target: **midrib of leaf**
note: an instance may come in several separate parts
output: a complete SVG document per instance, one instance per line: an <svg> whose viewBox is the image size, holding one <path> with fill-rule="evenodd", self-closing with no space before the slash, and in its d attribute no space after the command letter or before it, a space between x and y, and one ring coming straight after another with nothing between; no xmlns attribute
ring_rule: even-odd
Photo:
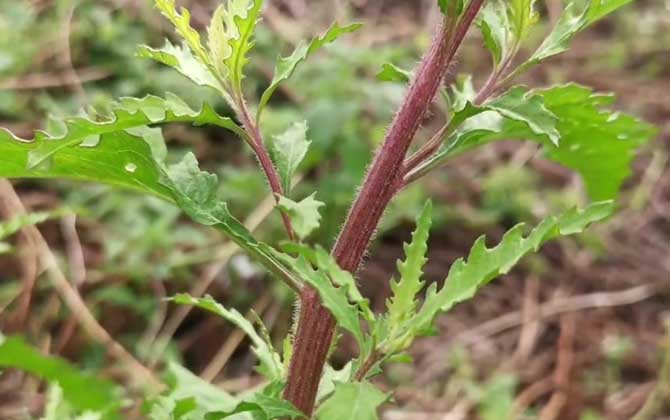
<svg viewBox="0 0 670 420"><path fill-rule="evenodd" d="M230 59L230 76L237 93L241 93L242 70L244 65L245 56L249 49L249 41L253 35L260 9L264 0L251 0L251 4L245 16L234 16L233 19L237 25L240 35L238 40L232 39L230 44L237 43L237 46L233 45L232 51L232 55ZM240 23L243 23L241 31L240 29Z"/></svg>

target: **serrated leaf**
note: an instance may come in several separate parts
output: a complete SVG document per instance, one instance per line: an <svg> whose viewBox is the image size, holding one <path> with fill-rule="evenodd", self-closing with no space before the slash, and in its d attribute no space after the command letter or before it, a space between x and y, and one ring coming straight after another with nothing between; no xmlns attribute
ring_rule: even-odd
<svg viewBox="0 0 670 420"><path fill-rule="evenodd" d="M548 58L561 53L567 50L572 39L577 33L585 29L600 19L620 8L633 0L588 0L586 8L580 13L575 13L576 5L572 2L567 4L553 29L537 49L526 62L521 65L514 73L517 74L535 65Z"/></svg>
<svg viewBox="0 0 670 420"><path fill-rule="evenodd" d="M319 201L314 198L317 193L313 193L299 202L296 202L283 196L279 196L278 207L290 217L294 231L300 239L304 239L310 235L314 230L318 228L320 224L321 216L318 209L326 204Z"/></svg>
<svg viewBox="0 0 670 420"><path fill-rule="evenodd" d="M333 42L341 36L358 30L362 25L357 23L341 26L335 22L326 32L324 35L313 38L311 42L307 43L302 42L298 45L290 56L284 57L279 57L275 66L274 75L269 87L265 90L260 99L257 114L257 120L260 120L260 115L275 91L282 82L290 78L300 63L306 60L307 58L326 45Z"/></svg>
<svg viewBox="0 0 670 420"><path fill-rule="evenodd" d="M417 315L406 323L406 328L415 334L428 332L436 315L449 310L456 304L472 298L479 288L501 275L508 273L525 255L538 251L542 244L557 237L581 232L592 223L606 218L612 213L614 206L612 201L593 203L582 210L573 209L557 217L549 217L542 222L526 236L523 235L524 224L520 224L509 230L503 237L499 244L493 248L487 248L483 236L477 239L471 250L467 260L459 259L452 266L443 287L438 291L434 283L428 288L425 301Z"/></svg>
<svg viewBox="0 0 670 420"><path fill-rule="evenodd" d="M211 61L208 54L201 42L199 33L190 26L190 14L188 10L182 7L179 12L176 9L174 0L155 0L155 5L161 12L173 25L178 33L200 63L206 66L211 66Z"/></svg>
<svg viewBox="0 0 670 420"><path fill-rule="evenodd" d="M231 49L230 56L224 61L229 72L228 76L234 92L241 92L241 82L244 76L243 71L247 61L246 55L253 47L253 35L262 10L263 0L230 0L227 5L227 12L223 16L228 37L228 42Z"/></svg>
<svg viewBox="0 0 670 420"><path fill-rule="evenodd" d="M282 253L275 253L276 257L282 261L296 273L307 283L318 291L322 303L331 313L336 320L338 325L351 333L357 342L362 353L367 353L370 349L370 342L366 339L360 324L359 308L357 304L352 304L349 299L350 288L345 286L336 286L331 279L326 271L319 269L314 269L308 259L310 256L308 250L301 248L297 249L302 253L296 258L294 258Z"/></svg>
<svg viewBox="0 0 670 420"><path fill-rule="evenodd" d="M214 67L223 79L227 79L229 70L224 62L232 55L232 48L229 43L229 34L226 33L226 28L224 24L227 11L225 6L222 2L216 9L211 19L208 29L208 46Z"/></svg>
<svg viewBox="0 0 670 420"><path fill-rule="evenodd" d="M284 194L288 195L291 189L291 184L293 176L308 151L311 141L307 140L307 123L305 121L295 123L291 126L283 133L274 137L271 150L273 159L282 182Z"/></svg>
<svg viewBox="0 0 670 420"><path fill-rule="evenodd" d="M544 145L545 154L548 158L576 171L582 176L589 195L595 200L615 198L622 183L630 174L630 164L637 148L655 136L655 128L628 115L608 110L605 106L611 105L613 96L594 94L591 89L573 84L529 91L528 95L540 98L545 108L557 118L556 128L561 138L558 147L537 134L493 109L482 113L470 112L461 127L446 141L445 145L426 166L433 165L445 159L486 143L498 140L533 140Z"/></svg>
<svg viewBox="0 0 670 420"><path fill-rule="evenodd" d="M317 420L349 419L354 420L375 420L379 418L377 412L380 405L387 401L388 396L369 382L365 382L336 383L334 394L324 402L319 408L316 414Z"/></svg>
<svg viewBox="0 0 670 420"><path fill-rule="evenodd" d="M0 368L16 368L30 373L42 379L53 383L57 383L62 390L65 400L74 408L80 411L93 411L101 413L103 419L120 419L121 398L114 384L106 380L98 378L71 365L66 361L56 357L43 354L18 337L4 337L0 336Z"/></svg>
<svg viewBox="0 0 670 420"><path fill-rule="evenodd" d="M402 69L391 63L384 63L381 70L376 76L378 80L383 81L395 82L408 83L411 79L412 75L409 71Z"/></svg>
<svg viewBox="0 0 670 420"><path fill-rule="evenodd" d="M387 302L388 321L391 329L410 318L415 314L417 304L416 295L423 289L424 283L422 279L423 267L426 262L427 243L431 224L432 206L431 201L427 201L416 222L416 228L412 235L410 244L404 243L405 261L398 261L397 266L400 277L399 281L391 281L391 288L393 295Z"/></svg>
<svg viewBox="0 0 670 420"><path fill-rule="evenodd" d="M111 104L113 115L100 121L83 117L70 117L63 120L64 130L54 135L41 131L36 132L32 140L19 139L4 129L0 129L0 150L7 159L0 163L0 176L11 178L18 177L54 177L101 181L140 190L149 190L156 195L165 196L165 189L156 183L158 172L157 163L151 158L156 146L137 138L132 131L150 124L160 124L174 122L187 122L196 125L210 124L229 129L241 135L242 131L231 119L220 116L206 103L200 111L194 111L175 95L167 94L165 99L150 95L143 98L122 98L119 102Z"/></svg>
<svg viewBox="0 0 670 420"><path fill-rule="evenodd" d="M559 143L560 134L556 128L557 117L545 107L543 97L523 86L516 86L511 88L503 94L488 101L481 105L473 105L467 98L474 93L470 80L466 78L464 87L454 86L453 102L456 112L452 117L450 123L451 127L458 127L465 121L488 111L493 111L511 121L519 122L537 137L546 139L555 144ZM447 148L452 149L460 145L452 141L447 141Z"/></svg>
<svg viewBox="0 0 670 420"><path fill-rule="evenodd" d="M185 305L192 305L211 312L223 318L237 326L246 334L253 344L252 349L260 361L259 371L271 381L282 379L284 374L281 359L277 352L268 345L256 331L252 324L241 314L235 309L228 309L216 301L210 296L202 298L195 298L187 294L178 294L169 299L175 303Z"/></svg>
<svg viewBox="0 0 670 420"><path fill-rule="evenodd" d="M145 45L140 46L136 54L137 57L150 59L173 68L196 84L202 86L206 86L214 89L221 94L228 103L232 104L233 102L231 97L222 84L212 73L208 66L202 63L196 59L186 45L176 46L166 40L165 45L159 49L155 49Z"/></svg>
<svg viewBox="0 0 670 420"><path fill-rule="evenodd" d="M317 267L328 275L335 285L346 290L349 301L357 305L361 313L368 323L373 323L375 319L374 314L370 308L369 300L363 297L352 274L347 271L341 269L331 254L330 254L322 248L317 246L314 252L314 261Z"/></svg>

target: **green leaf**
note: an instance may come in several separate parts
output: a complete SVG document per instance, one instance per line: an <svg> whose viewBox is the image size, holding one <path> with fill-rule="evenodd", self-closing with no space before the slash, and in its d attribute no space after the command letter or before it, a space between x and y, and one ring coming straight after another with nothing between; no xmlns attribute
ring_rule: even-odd
<svg viewBox="0 0 670 420"><path fill-rule="evenodd" d="M114 384L106 380L98 378L82 371L59 358L42 354L41 352L27 344L20 337L11 337L7 338L0 336L0 368L15 368L31 373L44 380L58 384L66 401L75 409L79 411L93 411L102 413L102 419L120 419L121 398Z"/></svg>
<svg viewBox="0 0 670 420"><path fill-rule="evenodd" d="M488 111L492 111L511 121L520 123L529 131L539 138L547 139L554 144L558 144L560 135L556 128L557 117L547 109L541 96L523 86L515 86L500 96L493 98L481 105L475 105L466 100L473 92L469 78L462 82L463 86L457 85L453 87L454 107L457 111L450 121L450 127L459 127L465 121ZM462 142L457 138L448 140L446 148L450 151L462 147ZM461 127L460 132L465 129Z"/></svg>
<svg viewBox="0 0 670 420"><path fill-rule="evenodd" d="M270 85L261 96L257 113L257 121L260 120L260 115L275 91L282 82L290 78L299 64L326 45L333 42L341 36L358 30L363 25L356 23L340 27L338 23L334 23L326 32L324 35L313 38L311 42L307 43L301 42L289 57L279 57L275 66L274 75Z"/></svg>
<svg viewBox="0 0 670 420"><path fill-rule="evenodd" d="M427 163L427 167L434 166L445 159L486 143L499 140L532 140L543 144L546 157L581 174L590 197L596 200L615 198L622 183L630 174L630 164L638 147L656 135L655 128L628 115L611 111L604 107L613 103L613 96L595 94L588 88L572 84L527 92L526 97L536 98L556 120L556 129L561 139L557 146L512 118L514 113L502 114L500 107L491 107L489 112L477 113L468 108L463 111L465 121L460 127L446 142L444 147Z"/></svg>
<svg viewBox="0 0 670 420"><path fill-rule="evenodd" d="M164 151L164 145L145 141L136 136L140 131L133 131L151 124L159 124L171 122L188 122L196 125L211 124L238 132L241 130L231 119L219 116L207 104L199 111L194 111L176 96L168 94L165 99L149 95L141 99L127 98L112 104L113 116L97 121L91 118L70 117L63 120L64 131L53 135L39 130L32 140L19 139L4 129L0 129L0 152L7 158L0 162L0 176L8 178L64 178L76 180L101 182L149 193L171 200L171 195L164 185L160 184L162 162L156 160Z"/></svg>
<svg viewBox="0 0 670 420"><path fill-rule="evenodd" d="M479 14L477 23L481 31L484 43L492 56L494 64L497 67L508 54L508 50L512 41L512 32L505 3L500 0L496 0L486 3Z"/></svg>
<svg viewBox="0 0 670 420"><path fill-rule="evenodd" d="M177 32L188 46L196 58L205 66L211 66L211 60L206 50L203 46L201 42L199 33L190 26L190 14L188 10L182 7L179 13L176 9L174 0L155 0L155 5L161 12L174 26Z"/></svg>
<svg viewBox="0 0 670 420"><path fill-rule="evenodd" d="M347 419L356 420L375 420L379 418L377 412L379 406L388 400L388 396L368 382L352 382L350 383L336 383L335 390L332 396L325 401L319 408L315 416L319 420Z"/></svg>
<svg viewBox="0 0 670 420"><path fill-rule="evenodd" d="M233 91L241 94L241 84L243 77L243 70L248 60L246 54L254 47L253 36L258 19L259 21L263 0L232 0L227 3L227 13L223 14L228 40L231 50L230 56L225 60L225 64L229 72L229 77Z"/></svg>
<svg viewBox="0 0 670 420"><path fill-rule="evenodd" d="M212 73L208 66L202 63L196 59L186 45L178 46L174 46L167 39L163 48L159 49L155 49L145 45L140 46L136 54L139 58L148 58L173 68L196 84L202 86L211 87L221 94L228 103L232 105L233 101L231 97L223 85Z"/></svg>
<svg viewBox="0 0 670 420"><path fill-rule="evenodd" d="M335 285L346 290L349 301L357 305L362 315L369 323L373 323L375 318L374 314L370 308L369 300L363 297L358 288L355 280L351 273L340 268L333 256L318 245L314 253L314 262L319 269L326 273Z"/></svg>
<svg viewBox="0 0 670 420"><path fill-rule="evenodd" d="M425 301L416 317L407 321L406 328L416 334L429 332L436 314L450 310L455 304L472 298L479 288L496 278L507 273L527 254L538 251L542 244L557 237L579 233L592 223L606 218L612 213L614 206L612 201L593 203L583 210L573 209L557 217L550 217L544 220L526 236L523 235L524 225L520 224L508 231L497 246L493 248L487 248L483 236L477 239L471 250L467 260L459 259L452 265L443 287L438 292L434 283L428 288Z"/></svg>
<svg viewBox="0 0 670 420"><path fill-rule="evenodd" d="M534 10L534 6L535 0L511 0L509 6L509 18L512 28L512 32L516 40L524 40L527 36L531 28L537 21L538 15Z"/></svg>
<svg viewBox="0 0 670 420"><path fill-rule="evenodd" d="M383 81L409 83L412 77L411 72L400 68L391 63L384 63L381 70L376 76L378 80Z"/></svg>
<svg viewBox="0 0 670 420"><path fill-rule="evenodd" d="M295 123L291 126L283 133L274 137L271 147L272 155L273 159L282 182L284 194L288 195L291 189L291 184L293 176L308 151L311 141L307 140L307 123L304 121Z"/></svg>
<svg viewBox="0 0 670 420"><path fill-rule="evenodd" d="M431 201L427 201L421 213L417 218L416 229L413 233L411 243L404 243L405 260L397 263L400 278L399 282L391 281L392 298L387 303L387 311L389 324L391 329L410 318L415 314L417 304L416 295L423 289L424 283L421 278L423 274L422 269L426 262L427 243L431 224L432 205Z"/></svg>
<svg viewBox="0 0 670 420"><path fill-rule="evenodd" d="M566 6L557 23L550 33L528 60L517 69L513 74L518 74L548 58L561 53L567 50L572 39L577 33L585 29L600 19L620 8L633 0L588 0L586 8L580 13L575 12L576 5L572 2Z"/></svg>
<svg viewBox="0 0 670 420"><path fill-rule="evenodd" d="M210 296L202 298L195 298L187 294L179 294L170 299L170 300L178 304L187 305L193 305L211 312L223 318L232 323L242 330L249 338L253 344L252 349L259 359L260 363L259 371L270 380L279 380L283 378L284 374L280 356L266 343L256 331L251 323L244 316L234 309L227 309L222 305L217 302Z"/></svg>
<svg viewBox="0 0 670 420"><path fill-rule="evenodd" d="M461 15L464 9L464 5L465 1L463 0L438 0L438 4L441 11L444 15L448 16L457 17Z"/></svg>
<svg viewBox="0 0 670 420"><path fill-rule="evenodd" d="M53 211L43 212L37 212L18 215L7 221L0 222L0 240L7 238L25 227L41 223L54 218L59 218L71 212L67 209L58 209Z"/></svg>
<svg viewBox="0 0 670 420"><path fill-rule="evenodd" d="M216 420L229 418L237 414L246 413L260 414L262 419L266 420L285 418L305 418L304 414L289 402L277 396L272 396L266 395L260 392L258 392L240 402L234 410L224 413L211 413L206 416L207 420ZM258 418L254 415L254 419Z"/></svg>
<svg viewBox="0 0 670 420"><path fill-rule="evenodd" d="M370 344L364 335L360 323L359 308L357 304L350 303L349 296L351 293L351 287L343 286L336 286L333 281L325 271L321 269L314 269L308 260L309 254L304 248L298 248L298 251L302 253L296 258L280 253L274 254L280 259L306 282L317 290L323 304L331 313L336 320L338 325L351 333L357 342L362 353L367 353L370 349Z"/></svg>
<svg viewBox="0 0 670 420"><path fill-rule="evenodd" d="M227 235L244 250L254 257L270 271L296 290L300 283L273 255L268 246L256 240L242 224L230 214L225 203L217 198L218 181L214 175L201 171L194 156L188 153L181 162L167 167L164 161L165 146L155 132L145 126L173 122L189 122L197 125L211 124L230 129L247 140L244 132L229 119L219 116L207 104L198 112L192 110L173 94L164 99L150 96L141 99L124 99L113 105L114 115L99 122L79 117L65 119L56 136L39 131L31 141L20 139L0 128L0 152L6 159L0 160L0 177L13 178L58 178L102 183L121 187L157 196L167 201L177 203L191 218L202 224L213 226Z"/></svg>
<svg viewBox="0 0 670 420"><path fill-rule="evenodd" d="M334 392L337 383L351 381L353 363L350 361L339 370L334 369L330 364L326 364L323 374L320 381L316 399L317 404Z"/></svg>
<svg viewBox="0 0 670 420"><path fill-rule="evenodd" d="M311 232L318 228L320 224L321 216L318 209L325 204L314 198L317 193L313 193L299 202L296 202L283 196L279 196L278 207L291 218L292 226L295 232L300 239L304 239L309 236Z"/></svg>
<svg viewBox="0 0 670 420"><path fill-rule="evenodd" d="M169 386L169 390L162 395L150 401L147 408L149 419L154 420L204 420L209 412L224 412L233 410L240 401L221 389L205 381L185 368L172 361L167 366L166 382Z"/></svg>

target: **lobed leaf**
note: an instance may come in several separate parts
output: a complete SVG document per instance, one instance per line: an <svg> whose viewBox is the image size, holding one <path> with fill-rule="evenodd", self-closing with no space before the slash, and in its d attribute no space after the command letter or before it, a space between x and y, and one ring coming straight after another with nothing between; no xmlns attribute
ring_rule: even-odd
<svg viewBox="0 0 670 420"><path fill-rule="evenodd" d="M509 230L503 237L499 244L493 248L487 248L483 236L476 241L471 250L467 260L459 259L452 266L443 287L438 291L434 283L428 288L425 300L417 315L406 323L406 328L414 335L430 331L434 319L439 313L448 311L456 304L473 297L479 288L501 275L508 273L521 258L532 252L537 252L542 244L557 237L579 233L592 223L606 218L612 213L614 206L611 201L593 203L582 210L573 209L557 217L550 217L544 220L526 236L523 235L524 224L520 224Z"/></svg>
<svg viewBox="0 0 670 420"><path fill-rule="evenodd" d="M346 419L365 420L374 420L378 419L377 411L380 405L387 401L389 397L369 382L364 381L362 382L336 383L334 392L319 408L316 414L318 420Z"/></svg>
<svg viewBox="0 0 670 420"><path fill-rule="evenodd" d="M445 159L486 143L499 140L532 140L544 145L545 156L580 173L590 197L595 200L615 198L622 183L630 174L630 164L637 148L656 135L656 128L625 114L611 111L604 107L613 103L613 96L594 94L591 89L573 84L543 89L538 89L528 92L525 97L535 98L556 121L555 128L561 138L558 146L514 118L513 113L503 114L499 108L490 107L487 112L479 112L468 107L453 118L462 118L464 122L451 136L440 151L426 163L427 167L434 166Z"/></svg>
<svg viewBox="0 0 670 420"><path fill-rule="evenodd" d="M189 122L197 125L210 124L231 129L242 136L241 129L229 119L219 116L207 104L198 112L192 110L174 95L168 95L165 99L149 96L142 99L125 99L114 105L114 116L100 122L78 117L65 119L56 136L38 131L32 141L17 138L7 131L0 129L0 152L7 158L0 161L0 176L8 178L56 178L103 183L154 195L176 204L198 223L216 227L281 279L297 290L299 282L273 255L268 246L256 240L240 222L230 214L225 203L219 201L217 197L218 182L216 176L200 170L194 156L188 153L179 163L169 166L164 163L165 147L161 137L146 126L171 122Z"/></svg>
<svg viewBox="0 0 670 420"><path fill-rule="evenodd" d="M215 77L209 67L196 59L186 45L175 46L166 39L164 46L160 49L155 49L145 45L140 46L136 54L139 58L148 58L173 68L196 84L202 86L206 86L214 89L223 96L226 101L232 105L233 101L222 82Z"/></svg>
<svg viewBox="0 0 670 420"><path fill-rule="evenodd" d="M309 260L314 258L310 253L311 249L298 247L299 256L294 258L282 253L277 253L276 256L295 272L304 281L317 290L323 304L331 313L336 320L338 325L351 333L358 344L362 354L370 351L370 342L366 339L361 327L358 304L352 304L349 299L350 295L361 296L352 290L353 280L342 285L335 285L329 276L327 271L313 268Z"/></svg>
<svg viewBox="0 0 670 420"><path fill-rule="evenodd" d="M426 262L427 243L431 224L432 206L431 201L427 201L416 222L416 229L412 234L412 241L404 244L405 260L397 263L398 270L400 274L400 280L396 282L391 280L391 288L393 295L387 304L388 321L391 329L412 317L415 313L417 304L416 295L423 289L424 283L421 278L423 274L423 267Z"/></svg>
<svg viewBox="0 0 670 420"><path fill-rule="evenodd" d="M358 30L363 25L356 23L340 27L338 23L334 23L326 32L324 35L315 37L308 43L301 42L295 49L291 55L287 57L279 57L275 66L274 75L269 87L265 90L260 99L257 114L257 120L260 120L260 115L269 101L275 91L282 82L290 78L300 63L304 61L311 55L322 48L326 45L333 42L341 36Z"/></svg>
<svg viewBox="0 0 670 420"><path fill-rule="evenodd" d="M199 33L190 26L190 14L187 8L182 7L179 13L176 9L175 0L155 0L155 5L161 12L173 25L178 33L182 38L191 51L200 63L206 66L211 66L211 60L201 42Z"/></svg>
<svg viewBox="0 0 670 420"><path fill-rule="evenodd" d="M283 196L279 196L278 206L282 211L289 215L294 230L296 234L300 239L304 239L310 235L314 230L318 228L320 224L321 216L318 209L326 204L319 201L314 198L316 193L314 193L299 202L296 202Z"/></svg>
<svg viewBox="0 0 670 420"><path fill-rule="evenodd" d="M196 298L186 294L178 294L169 299L175 303L183 305L192 305L211 312L223 318L232 323L243 331L249 338L253 344L252 349L260 361L259 371L268 379L272 381L282 379L284 375L281 359L277 352L266 343L256 331L252 324L241 314L235 309L228 309L214 300L210 295L203 298Z"/></svg>

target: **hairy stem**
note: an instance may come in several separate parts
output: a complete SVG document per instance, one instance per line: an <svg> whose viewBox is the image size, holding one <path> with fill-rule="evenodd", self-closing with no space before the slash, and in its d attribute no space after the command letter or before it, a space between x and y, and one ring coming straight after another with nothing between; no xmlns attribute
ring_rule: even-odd
<svg viewBox="0 0 670 420"><path fill-rule="evenodd" d="M447 21L442 22L429 50L425 55L416 73L407 95L394 119L383 143L376 155L334 247L332 253L341 268L351 272L356 272L387 206L402 184L403 176L403 162L408 149L426 113L429 108L455 54L474 18L485 0L473 0L456 26L455 31ZM313 412L317 390L335 328L335 321L327 309L320 304L318 292L306 286L301 294L301 312L289 372L288 383L283 396L309 417Z"/></svg>
<svg viewBox="0 0 670 420"><path fill-rule="evenodd" d="M266 177L275 198L275 202L278 202L279 196L283 195L283 191L280 178L265 146L259 129L249 112L244 98L240 96L236 99L239 116L250 138L249 144L257 157ZM295 237L289 216L285 213L280 211L283 223L289 238L294 241Z"/></svg>

